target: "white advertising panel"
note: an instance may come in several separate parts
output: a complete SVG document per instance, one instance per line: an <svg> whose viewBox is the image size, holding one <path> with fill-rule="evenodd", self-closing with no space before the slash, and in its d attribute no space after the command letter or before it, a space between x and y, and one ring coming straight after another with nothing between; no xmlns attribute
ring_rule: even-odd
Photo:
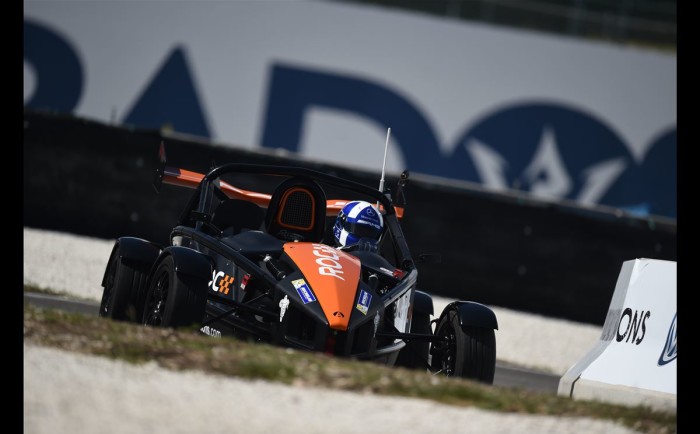
<svg viewBox="0 0 700 434"><path fill-rule="evenodd" d="M478 183L495 190L519 189L543 198L574 200L582 204L607 204L643 214L675 215L676 54L616 46L377 7L318 1L206 1L28 0L24 2L24 106L62 111L106 122L156 128L164 127L208 138L224 145L251 148L284 149L309 159L380 171L387 128L392 129L386 171L396 174L403 170Z"/></svg>
<svg viewBox="0 0 700 434"><path fill-rule="evenodd" d="M599 399L625 403L656 405L664 407L674 406L677 392L677 297L676 262L646 259L638 259L624 262L599 343L584 357L566 373L560 382L559 394L580 398Z"/></svg>
<svg viewBox="0 0 700 434"><path fill-rule="evenodd" d="M637 260L624 303L621 308L615 330L607 350L602 354L582 373L580 378L647 389L676 394L676 387L675 335L676 331L676 262L666 261ZM670 355L667 343L674 350Z"/></svg>

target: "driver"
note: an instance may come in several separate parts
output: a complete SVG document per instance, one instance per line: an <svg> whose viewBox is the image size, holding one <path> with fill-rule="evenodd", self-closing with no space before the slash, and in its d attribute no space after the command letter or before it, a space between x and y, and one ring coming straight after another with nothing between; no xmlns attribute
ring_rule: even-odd
<svg viewBox="0 0 700 434"><path fill-rule="evenodd" d="M368 202L364 201L352 201L345 205L338 214L333 230L335 239L339 249L348 250L363 250L375 252L378 250L378 243L383 231L383 220L382 216L374 206Z"/></svg>

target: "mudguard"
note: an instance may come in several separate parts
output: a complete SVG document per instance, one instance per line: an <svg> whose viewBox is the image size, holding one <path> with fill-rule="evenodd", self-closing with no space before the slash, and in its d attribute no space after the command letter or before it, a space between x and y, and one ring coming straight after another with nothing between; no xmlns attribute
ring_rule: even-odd
<svg viewBox="0 0 700 434"><path fill-rule="evenodd" d="M108 264L110 264L112 259L117 255L121 258L130 260L141 263L149 270L161 253L161 247L155 243L143 239L132 237L119 237L116 241L109 259ZM106 279L109 269L107 268L103 276L102 282L102 286L106 286Z"/></svg>
<svg viewBox="0 0 700 434"><path fill-rule="evenodd" d="M416 289L414 296L413 312L416 312L431 315L433 315L434 311L433 302L432 297L427 293L417 290Z"/></svg>
<svg viewBox="0 0 700 434"><path fill-rule="evenodd" d="M175 267L175 271L178 276L188 276L200 279L211 280L213 268L212 260L207 256L191 248L179 246L171 246L166 248L162 251L161 256L168 255L173 257Z"/></svg>
<svg viewBox="0 0 700 434"><path fill-rule="evenodd" d="M476 302L466 301L455 301L446 306L440 316L440 321L451 309L457 312L460 323L460 325L465 332L467 327L476 327L489 328L497 330L498 326L495 313L485 305Z"/></svg>

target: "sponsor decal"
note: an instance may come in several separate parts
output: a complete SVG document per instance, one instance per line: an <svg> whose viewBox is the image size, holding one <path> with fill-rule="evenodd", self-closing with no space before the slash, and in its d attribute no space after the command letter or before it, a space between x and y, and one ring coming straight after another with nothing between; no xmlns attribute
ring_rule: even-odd
<svg viewBox="0 0 700 434"><path fill-rule="evenodd" d="M240 286L241 290L245 290L247 284L250 278L250 274L246 274L242 279Z"/></svg>
<svg viewBox="0 0 700 434"><path fill-rule="evenodd" d="M334 248L320 244L313 244L313 251L314 255L319 257L315 261L319 266L318 270L319 274L345 280L344 278L339 275L343 274L342 268L342 264L338 261L339 257Z"/></svg>
<svg viewBox="0 0 700 434"><path fill-rule="evenodd" d="M341 318L344 318L344 314L343 313L339 311L335 311L334 313L333 311L333 316Z"/></svg>
<svg viewBox="0 0 700 434"><path fill-rule="evenodd" d="M402 296L397 299L394 320L394 325L399 332L407 332L408 327L410 302L410 297L411 293L410 290L405 292Z"/></svg>
<svg viewBox="0 0 700 434"><path fill-rule="evenodd" d="M363 290L361 290L358 298L358 302L356 307L359 311L365 315L367 314L371 300L372 297L371 294Z"/></svg>
<svg viewBox="0 0 700 434"><path fill-rule="evenodd" d="M218 330L211 327L207 325L208 326L204 326L199 330L203 333L210 336L218 338L221 338L221 332Z"/></svg>
<svg viewBox="0 0 700 434"><path fill-rule="evenodd" d="M373 227L376 229L381 229L381 226L376 222L371 221L363 219L359 219L356 223L361 224L365 224Z"/></svg>
<svg viewBox="0 0 700 434"><path fill-rule="evenodd" d="M221 271L214 270L212 276L212 280L207 285L212 288L213 291L218 292L225 294L229 294L230 285L234 282L234 278L228 275Z"/></svg>
<svg viewBox="0 0 700 434"><path fill-rule="evenodd" d="M292 283L303 302L305 304L316 301L316 298L308 285L303 278L297 280L293 280Z"/></svg>
<svg viewBox="0 0 700 434"><path fill-rule="evenodd" d="M651 315L650 311L634 311L630 308L625 308L623 311L619 321L616 336L616 341L621 342L623 341L637 345L641 343L644 338L646 330L646 321Z"/></svg>
<svg viewBox="0 0 700 434"><path fill-rule="evenodd" d="M677 313L674 317L670 326L664 348L659 358L658 365L661 366L665 365L669 363L677 358Z"/></svg>
<svg viewBox="0 0 700 434"><path fill-rule="evenodd" d="M281 299L279 303L280 311L280 321L281 323L288 307L290 302L287 295L285 295L283 299Z"/></svg>

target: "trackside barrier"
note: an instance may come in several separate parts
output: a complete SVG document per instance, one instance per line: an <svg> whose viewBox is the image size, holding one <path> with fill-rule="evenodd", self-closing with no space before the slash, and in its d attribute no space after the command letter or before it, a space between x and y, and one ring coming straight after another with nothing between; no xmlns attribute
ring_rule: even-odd
<svg viewBox="0 0 700 434"><path fill-rule="evenodd" d="M439 253L443 261L419 263L418 287L441 297L476 301L480 303L603 326L614 287L610 284L619 274L619 264L633 257L676 261L676 223L660 217L641 218L607 209L589 209L567 203L545 202L523 195L505 194L412 173L406 190L407 208L402 225L414 257L424 253ZM25 110L23 129L23 226L109 239L131 236L166 244L193 190L164 185L159 195L152 186L160 142L165 142L169 164L204 173L214 164L230 162L284 165L300 165L376 187L381 173L310 161L264 149L248 150L157 130L144 130L107 124L60 114ZM270 192L275 188L274 184L240 187ZM393 189L399 178L387 172L386 185Z"/></svg>
<svg viewBox="0 0 700 434"><path fill-rule="evenodd" d="M672 261L645 259L636 259L624 262L619 275L600 340L588 353L566 372L559 382L558 394L576 399L595 400L632 406L641 405L661 410L677 412L677 303L676 262Z"/></svg>

